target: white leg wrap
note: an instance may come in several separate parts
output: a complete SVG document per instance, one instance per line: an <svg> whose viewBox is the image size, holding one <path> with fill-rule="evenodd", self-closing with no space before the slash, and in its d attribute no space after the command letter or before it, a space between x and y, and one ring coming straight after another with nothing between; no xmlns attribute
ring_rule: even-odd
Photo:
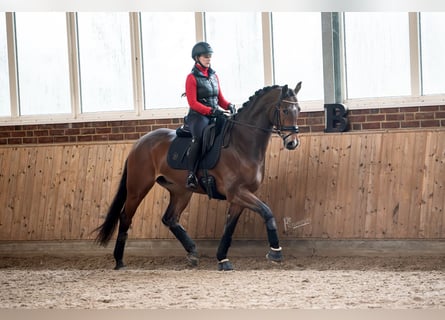
<svg viewBox="0 0 445 320"><path fill-rule="evenodd" d="M269 248L273 251L281 251L282 249L282 247L276 248L271 248L273 247Z"/></svg>
<svg viewBox="0 0 445 320"><path fill-rule="evenodd" d="M227 259L223 259L218 262L218 263L222 263L227 262L230 260L226 258Z"/></svg>

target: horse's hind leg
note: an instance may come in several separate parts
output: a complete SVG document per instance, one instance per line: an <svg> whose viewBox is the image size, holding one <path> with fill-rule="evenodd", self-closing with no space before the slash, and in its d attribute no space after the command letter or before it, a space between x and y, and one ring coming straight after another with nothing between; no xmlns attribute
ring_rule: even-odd
<svg viewBox="0 0 445 320"><path fill-rule="evenodd" d="M115 270L125 267L123 260L125 246L128 235L128 230L132 223L133 217L139 205L149 190L154 186L154 181L150 181L149 176L151 175L143 175L133 172L131 176L131 184L127 184L127 195L124 207L120 215L118 234L113 255L116 262ZM128 177L132 173L128 170Z"/></svg>
<svg viewBox="0 0 445 320"><path fill-rule="evenodd" d="M242 212L243 208L232 203L228 210L226 223L224 229L223 235L220 242L217 252L218 266L218 270L223 271L229 271L234 269L231 263L227 258L227 254L232 241L232 236L235 230L237 223Z"/></svg>
<svg viewBox="0 0 445 320"><path fill-rule="evenodd" d="M135 213L138 206L146 194L145 192L144 195L137 197L129 195L126 200L125 205L120 215L119 224L118 234L113 254L114 258L116 262L115 270L125 267L123 260L124 252L126 241L128 237L128 230L131 225L133 217Z"/></svg>
<svg viewBox="0 0 445 320"><path fill-rule="evenodd" d="M192 266L197 266L199 259L195 244L186 231L179 222L181 214L189 202L192 195L192 193L188 191L180 191L174 192L170 189L170 202L162 218L163 225L166 225L179 241L187 252L187 258Z"/></svg>

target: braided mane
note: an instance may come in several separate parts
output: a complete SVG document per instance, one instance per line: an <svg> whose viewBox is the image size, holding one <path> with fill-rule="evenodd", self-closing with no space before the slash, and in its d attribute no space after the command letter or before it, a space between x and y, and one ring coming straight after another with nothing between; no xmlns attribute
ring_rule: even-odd
<svg viewBox="0 0 445 320"><path fill-rule="evenodd" d="M278 85L273 85L271 86L267 86L261 89L257 90L254 94L255 95L250 96L248 101L244 102L238 112L242 112L243 108L247 108L248 106L253 104L258 98L272 90L281 87ZM295 95L292 89L288 89L286 84L285 86L282 86L287 88L287 90L282 94L281 99L282 99L293 96Z"/></svg>

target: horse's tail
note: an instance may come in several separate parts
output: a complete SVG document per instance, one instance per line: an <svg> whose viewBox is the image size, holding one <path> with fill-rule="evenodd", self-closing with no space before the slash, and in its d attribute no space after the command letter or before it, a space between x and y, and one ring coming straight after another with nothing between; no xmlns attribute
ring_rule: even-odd
<svg viewBox="0 0 445 320"><path fill-rule="evenodd" d="M127 162L125 162L124 169L121 178L119 186L117 192L109 209L106 217L104 222L97 228L93 232L99 231L95 241L101 245L106 246L110 240L117 226L121 212L125 203L127 194L126 182L127 178Z"/></svg>

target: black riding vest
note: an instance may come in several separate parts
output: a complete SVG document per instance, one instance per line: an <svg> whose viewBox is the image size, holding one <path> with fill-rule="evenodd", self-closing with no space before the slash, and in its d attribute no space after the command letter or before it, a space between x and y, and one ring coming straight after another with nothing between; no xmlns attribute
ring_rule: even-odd
<svg viewBox="0 0 445 320"><path fill-rule="evenodd" d="M195 66L192 70L192 72L196 79L197 85L197 100L203 104L212 108L216 108L218 105L218 93L219 95L218 86L218 82L217 78L213 69L209 68L208 73L208 77L205 77L203 73Z"/></svg>

